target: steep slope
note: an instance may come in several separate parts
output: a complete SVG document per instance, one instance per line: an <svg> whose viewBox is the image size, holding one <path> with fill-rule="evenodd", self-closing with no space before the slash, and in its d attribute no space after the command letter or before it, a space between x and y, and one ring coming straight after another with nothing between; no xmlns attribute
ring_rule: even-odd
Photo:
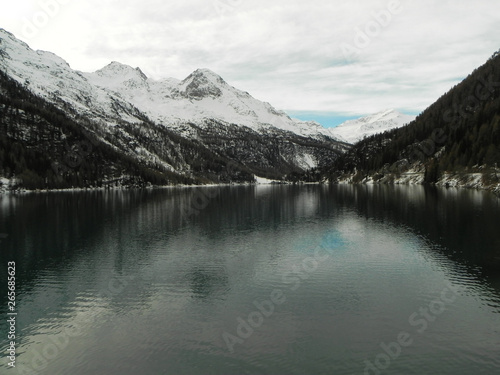
<svg viewBox="0 0 500 375"><path fill-rule="evenodd" d="M185 122L200 122L208 118L224 122L248 127L256 131L263 131L272 127L291 132L306 137L322 138L326 137L335 139L329 129L324 128L317 123L307 122L291 119L285 112L276 110L268 103L262 102L254 98L248 93L237 89L229 85L218 75L208 69L198 69L181 81L172 78L159 81L155 81L148 78L138 69L114 62L96 72L84 74L88 81L101 88L120 96L148 115L154 122L173 125Z"/></svg>
<svg viewBox="0 0 500 375"><path fill-rule="evenodd" d="M446 93L408 125L385 133L369 137L359 142L350 150L334 162L333 166L323 169L321 173L322 178L328 178L332 181L346 180L355 182L416 183L434 183L450 186L487 187L500 190L500 121L500 56L497 52L482 66L470 74L466 79Z"/></svg>
<svg viewBox="0 0 500 375"><path fill-rule="evenodd" d="M403 114L393 109L389 109L367 116L358 119L346 121L335 128L331 129L331 133L339 138L344 140L349 143L354 144L366 137L367 137L390 130L402 127L415 119L415 116Z"/></svg>
<svg viewBox="0 0 500 375"><path fill-rule="evenodd" d="M27 188L42 188L97 187L123 185L143 186L147 184L196 183L199 179L186 177L156 165L151 165L138 158L131 158L110 143L99 133L86 131L94 125L83 119L76 121L54 106L26 90L22 85L6 76L4 72L0 72L0 176L4 176L0 185L0 191L5 189L5 183L15 189L17 185Z"/></svg>
<svg viewBox="0 0 500 375"><path fill-rule="evenodd" d="M54 133L62 132L62 141L68 136L52 119L46 117L48 135L31 120L40 114L27 114L23 103L33 101L37 103L35 112L49 108L72 123L82 138L86 133L128 162L114 169L113 179L119 175L136 176L138 167L159 174L155 180L164 183L186 182L193 183L254 181L254 175L281 180L288 174L301 172L313 167L330 164L350 146L333 138L329 132L318 124L294 121L285 114L239 90L230 86L220 77L207 69L199 69L183 80L168 79L157 81L149 80L140 69L114 62L94 73L84 73L73 70L65 61L49 52L35 51L6 31L0 29L0 70L2 74L0 118L0 134L6 143L16 143L23 154L34 140L44 136L58 140ZM58 154L50 153L50 141L39 151L47 153L43 169L35 163L15 166L11 157L8 168L0 164L0 173L5 177L18 176L28 169L46 182L53 177L44 167L60 163ZM68 178L73 173L79 174L78 168L70 167L65 185L80 186L96 185L97 173L88 179ZM16 101L10 100L13 90L16 94ZM106 178L99 176L99 181Z"/></svg>
<svg viewBox="0 0 500 375"><path fill-rule="evenodd" d="M84 73L75 71L61 58L49 52L32 50L24 43L17 39L11 34L0 28L0 36L3 58L0 62L0 66L8 75L29 88L32 92L55 103L65 102L79 111L84 111L95 118L103 117L108 118L112 114L119 116L121 120L134 121L145 113L152 121L174 128L184 122L199 122L208 118L247 127L257 131L271 127L292 132L300 136L335 139L330 131L314 123L304 122L292 119L282 111L278 111L268 103L261 102L250 95L229 85L218 75L207 69L198 69L183 80L167 79L156 81L148 78L140 69L114 62L93 73Z"/></svg>

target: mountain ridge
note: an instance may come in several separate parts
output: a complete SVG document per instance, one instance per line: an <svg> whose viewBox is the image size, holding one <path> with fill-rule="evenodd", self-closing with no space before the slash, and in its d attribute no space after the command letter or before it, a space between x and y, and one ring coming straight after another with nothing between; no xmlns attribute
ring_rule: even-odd
<svg viewBox="0 0 500 375"><path fill-rule="evenodd" d="M182 80L172 79L154 80L146 76L141 69L114 61L95 72L89 73L72 70L69 64L63 59L49 52L31 50L27 44L16 39L14 35L0 28L0 33L9 36L5 53L9 54L9 48L15 52L11 58L18 60L9 66L3 65L14 71L14 78L23 84L22 77L34 75L23 62L32 61L33 66L41 71L47 67L56 79L72 81L83 96L93 100L97 105L92 111L95 117L102 117L102 113L109 113L111 105L106 98L111 94L119 100L123 99L127 103L121 103L122 107L133 107L146 114L154 121L174 127L176 123L207 118L214 118L221 121L249 127L256 131L271 126L296 133L301 136L322 138L327 137L338 141L329 129L310 125L310 123L292 119L284 112L276 109L269 104L256 99L246 92L229 85L223 78L206 68L197 69ZM39 80L38 87L32 84L29 88L37 94L50 98L50 93L59 94L60 99L68 101L73 106L79 106L77 95L64 96L64 91L54 86L49 73L44 80ZM25 53L20 53L13 45L22 45ZM100 90L92 90L90 86L98 86ZM50 53L51 59L43 58ZM130 110L123 114L128 117ZM188 99L184 103L181 99Z"/></svg>
<svg viewBox="0 0 500 375"><path fill-rule="evenodd" d="M416 117L416 116L404 114L394 109L388 109L356 119L347 121L332 129L332 132L339 138L344 140L349 143L354 144L366 137L401 127L413 121Z"/></svg>
<svg viewBox="0 0 500 375"><path fill-rule="evenodd" d="M484 189L488 189L500 194L500 55L496 52L483 65L475 69L461 82L450 89L420 114L408 125L379 134L370 136L358 142L331 165L316 174L318 180L328 179L332 182L404 184L428 184L442 186L468 187Z"/></svg>
<svg viewBox="0 0 500 375"><path fill-rule="evenodd" d="M200 183L255 182L255 176L278 180L286 179L287 175L330 163L350 146L334 138L330 131L315 123L292 120L286 113L254 98L249 94L231 86L215 73L207 69L198 69L182 80L173 79L151 80L141 70L115 61L92 73L86 73L74 70L61 58L49 52L35 51L10 33L0 29L0 93L1 143L6 146L12 144L23 155L25 162L19 163L10 156L0 160L0 173L24 186L52 188L75 186L100 186L111 181L136 181L139 172L139 183L170 184L185 181ZM105 175L98 177L87 163L76 164L66 157L76 146L67 143L66 139L73 139L76 144L85 143L92 139L103 156L102 160L93 158L96 170L106 171ZM49 141L36 145L36 139L54 139L53 147ZM26 106L27 101L35 102L35 106ZM41 165L36 159L45 160ZM52 171L46 169L52 163ZM104 167L107 162L112 168Z"/></svg>

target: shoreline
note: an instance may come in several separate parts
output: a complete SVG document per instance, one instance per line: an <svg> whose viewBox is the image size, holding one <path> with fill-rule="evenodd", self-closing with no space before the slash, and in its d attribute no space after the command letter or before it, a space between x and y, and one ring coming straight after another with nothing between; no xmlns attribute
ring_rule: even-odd
<svg viewBox="0 0 500 375"><path fill-rule="evenodd" d="M297 182L241 183L206 184L202 185L187 185L183 184L175 185L151 185L142 187L134 186L102 187L69 188L65 189L37 189L33 190L23 189L17 189L13 190L7 189L0 189L0 196L57 193L103 192L115 192L131 190L158 190L179 189L231 187L252 186L267 186L288 185L292 186L313 185L372 185L415 186L433 186L444 189L449 189L472 190L492 193L496 196L500 198L500 183L494 185L471 184L461 182L454 178L441 178L437 183L427 184L423 183L423 178L409 179L393 179L389 180L385 179L375 180L370 176L358 182L353 182L352 177L341 179L335 182L326 181L318 182Z"/></svg>
<svg viewBox="0 0 500 375"><path fill-rule="evenodd" d="M13 189L0 189L0 196L14 194L34 194L47 193L68 192L66 193L75 192L84 192L107 191L141 190L158 190L165 189L188 188L211 188L233 186L265 186L288 185L295 185L291 182L276 182L263 183L250 182L242 183L232 183L189 185L185 184L171 185L162 185L134 186L127 186L127 185L108 187L79 187L60 189L35 189L33 190L21 188ZM299 185L312 184L323 184L320 182L315 182L311 183L299 183Z"/></svg>
<svg viewBox="0 0 500 375"><path fill-rule="evenodd" d="M445 173L434 183L425 183L425 173L413 171L402 173L399 177L392 174L386 175L376 180L373 175L366 177L359 181L353 181L356 175L350 175L339 179L334 183L338 184L369 185L383 185L416 186L418 185L423 186L428 185L447 189L451 188L484 191L490 192L500 197L500 182L494 183L484 183L482 179L484 176L480 173Z"/></svg>

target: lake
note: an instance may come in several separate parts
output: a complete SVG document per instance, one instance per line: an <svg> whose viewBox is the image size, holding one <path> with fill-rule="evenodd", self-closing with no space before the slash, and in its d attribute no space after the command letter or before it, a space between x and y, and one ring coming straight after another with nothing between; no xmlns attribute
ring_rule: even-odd
<svg viewBox="0 0 500 375"><path fill-rule="evenodd" d="M2 349L0 373L38 375L277 374L465 374L500 374L500 199L486 192L404 186L233 186L120 191L66 192L0 196L1 282L3 286L0 328ZM9 370L7 262L15 262L16 294L15 308L16 368Z"/></svg>

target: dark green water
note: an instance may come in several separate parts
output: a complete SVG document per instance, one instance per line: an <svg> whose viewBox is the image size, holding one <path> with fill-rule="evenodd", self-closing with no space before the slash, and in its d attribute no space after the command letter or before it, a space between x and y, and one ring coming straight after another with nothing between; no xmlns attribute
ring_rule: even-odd
<svg viewBox="0 0 500 375"><path fill-rule="evenodd" d="M0 197L0 234L0 251L2 292L0 310L1 374L77 375L236 374L486 374L500 374L500 201L490 194L472 191L425 189L420 187L320 186L259 186L112 192L51 193ZM7 262L16 262L16 336L17 348L16 369L9 369L7 355Z"/></svg>

